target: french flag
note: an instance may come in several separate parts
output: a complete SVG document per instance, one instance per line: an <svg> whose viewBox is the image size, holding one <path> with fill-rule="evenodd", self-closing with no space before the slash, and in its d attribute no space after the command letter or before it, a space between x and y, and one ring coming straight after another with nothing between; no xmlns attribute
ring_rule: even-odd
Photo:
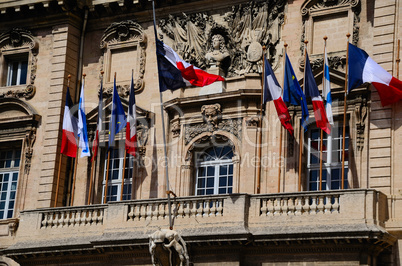
<svg viewBox="0 0 402 266"><path fill-rule="evenodd" d="M131 86L129 98L128 113L126 131L126 135L125 148L127 152L135 157L136 153L137 144L136 119L136 104L135 100L134 85L133 78L132 76L131 82Z"/></svg>
<svg viewBox="0 0 402 266"><path fill-rule="evenodd" d="M349 43L349 53L348 66L349 70L348 77L348 92L364 83L369 82L375 87L379 94L382 106L390 105L402 99L402 82L395 78L373 60L368 55L364 50L360 49L354 45Z"/></svg>
<svg viewBox="0 0 402 266"><path fill-rule="evenodd" d="M329 67L327 54L326 50L326 46L325 45L324 52L324 72L323 91L323 95L325 102L325 108L328 121L331 125L334 125L332 107L331 87L330 82Z"/></svg>
<svg viewBox="0 0 402 266"><path fill-rule="evenodd" d="M293 135L293 128L290 122L290 117L288 109L281 96L282 90L277 80L269 63L265 57L265 69L263 95L263 102L264 104L269 101L273 101L279 118L281 123L285 129L287 129L290 134Z"/></svg>
<svg viewBox="0 0 402 266"><path fill-rule="evenodd" d="M329 123L327 118L323 101L321 97L313 75L308 55L306 50L305 76L305 81L304 79L305 89L305 93L306 97L310 97L313 105L314 113L315 118L317 127L321 129L328 134L330 134L331 127Z"/></svg>
<svg viewBox="0 0 402 266"><path fill-rule="evenodd" d="M66 100L65 108L64 112L62 132L62 136L61 153L66 155L70 157L76 157L77 153L77 143L76 138L78 131L78 122L76 117L71 114L71 109L73 105L69 91L69 87L67 87Z"/></svg>
<svg viewBox="0 0 402 266"><path fill-rule="evenodd" d="M218 75L210 74L186 62L170 47L161 41L157 39L157 54L158 66L160 89L161 92L165 91L169 89L174 90L185 87L190 85L195 86L202 87L213 83L217 81L224 81L224 78Z"/></svg>
<svg viewBox="0 0 402 266"><path fill-rule="evenodd" d="M81 149L81 155L80 157L90 156L90 152L88 138L87 127L86 123L85 106L84 94L84 90L85 78L82 83L82 85L79 103L78 122L78 130L79 142L79 146Z"/></svg>
<svg viewBox="0 0 402 266"><path fill-rule="evenodd" d="M98 153L99 145L99 134L103 129L103 120L102 116L103 112L103 81L101 84L99 99L98 110L98 116L97 127L94 140L93 142L92 153L92 159L90 160L94 161L96 158Z"/></svg>

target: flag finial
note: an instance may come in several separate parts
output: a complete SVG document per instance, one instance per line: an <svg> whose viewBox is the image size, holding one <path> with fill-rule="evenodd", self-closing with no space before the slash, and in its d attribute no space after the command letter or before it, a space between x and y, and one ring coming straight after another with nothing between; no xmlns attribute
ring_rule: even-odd
<svg viewBox="0 0 402 266"><path fill-rule="evenodd" d="M352 35L349 33L346 34L347 38L348 38Z"/></svg>
<svg viewBox="0 0 402 266"><path fill-rule="evenodd" d="M322 38L326 41L328 38L329 37L325 36Z"/></svg>

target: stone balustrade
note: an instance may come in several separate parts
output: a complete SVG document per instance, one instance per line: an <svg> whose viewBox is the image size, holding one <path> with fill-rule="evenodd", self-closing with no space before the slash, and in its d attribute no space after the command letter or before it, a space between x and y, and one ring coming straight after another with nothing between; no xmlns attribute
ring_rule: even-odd
<svg viewBox="0 0 402 266"><path fill-rule="evenodd" d="M246 236L253 235L257 237L276 236L296 234L301 232L316 233L333 231L337 233L373 230L383 230L384 223L387 219L387 208L378 208L386 205L386 196L380 192L368 189L286 193L258 195L239 194L183 197L171 199L171 218L174 229L180 232L183 237L200 237L209 235ZM169 211L167 199L150 199L115 202L99 205L53 208L24 211L21 213L19 225L14 237L9 244L28 243L34 239L36 243L31 246L37 246L40 241L46 243L57 243L67 238L74 238L76 242L85 245L98 241L106 242L112 239L117 240L146 242L149 234L160 228L169 228Z"/></svg>

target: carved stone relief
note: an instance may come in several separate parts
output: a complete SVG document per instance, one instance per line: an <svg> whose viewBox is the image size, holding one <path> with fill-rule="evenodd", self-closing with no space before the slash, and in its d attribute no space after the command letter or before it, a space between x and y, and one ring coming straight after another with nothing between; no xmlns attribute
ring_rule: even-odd
<svg viewBox="0 0 402 266"><path fill-rule="evenodd" d="M185 60L200 68L205 68L208 66L219 65L227 77L231 77L241 75L248 73L262 73L262 46L266 46L271 61L276 69L282 55L278 53L276 48L280 40L280 30L284 20L284 13L285 0L280 0L262 1L258 0L239 5L232 6L231 10L224 15L223 21L219 21L211 14L204 13L188 14L183 14L179 16L170 15L167 19L160 20L160 27L163 33L173 40L174 44L172 48Z"/></svg>
<svg viewBox="0 0 402 266"><path fill-rule="evenodd" d="M203 105L201 108L201 114L203 115L203 119L207 124L210 129L208 130L213 130L211 127L215 129L218 128L218 125L221 119L221 108L220 104L214 104L212 105Z"/></svg>
<svg viewBox="0 0 402 266"><path fill-rule="evenodd" d="M137 23L130 20L117 23L112 23L105 31L101 39L100 47L104 52L104 56L101 57L100 60L102 66L101 70L108 69L108 67L104 65L109 63L105 60L105 56L110 58L110 50L131 47L137 47L138 56L137 63L137 68L134 78L135 82L134 87L136 94L142 91L144 87L144 77L146 57L145 49L146 51L147 38L145 33L142 27ZM129 88L129 84L122 86L124 92L123 93L124 95L128 95ZM106 91L112 90L112 88L107 88ZM112 73L106 73L109 75Z"/></svg>
<svg viewBox="0 0 402 266"><path fill-rule="evenodd" d="M218 130L220 130L228 132L232 134L238 138L239 139L241 139L242 127L242 119L229 119L227 120L222 120L218 125L216 128L208 126L208 124L206 123L201 123L186 125L185 128L185 145L187 145L193 139L199 135L205 132L214 132Z"/></svg>
<svg viewBox="0 0 402 266"><path fill-rule="evenodd" d="M29 52L30 59L28 57L29 69L30 71L28 81L25 89L11 89L4 92L0 92L0 98L20 98L31 99L35 95L36 89L34 83L36 78L37 62L37 57L39 44L38 43L33 36L31 32L23 29L15 28L11 30L0 35L0 55L4 58L5 56L12 55Z"/></svg>
<svg viewBox="0 0 402 266"><path fill-rule="evenodd" d="M195 149L197 148L215 145L218 141L221 145L223 143L228 146L231 146L232 148L233 153L235 153L235 147L233 143L228 137L222 135L216 134L212 134L214 135L208 135L204 136L193 143L189 148L186 154L185 161L189 162L193 160L194 150Z"/></svg>
<svg viewBox="0 0 402 266"><path fill-rule="evenodd" d="M171 130L174 138L180 136L180 130L181 126L180 124L180 120L177 119L177 120L171 122Z"/></svg>

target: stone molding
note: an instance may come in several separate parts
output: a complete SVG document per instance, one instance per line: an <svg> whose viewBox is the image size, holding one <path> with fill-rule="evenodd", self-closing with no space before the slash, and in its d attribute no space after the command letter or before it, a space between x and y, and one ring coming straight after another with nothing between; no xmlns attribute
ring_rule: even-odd
<svg viewBox="0 0 402 266"><path fill-rule="evenodd" d="M105 58L110 58L111 54L110 55L111 50L130 47L137 47L138 53L138 69L134 75L135 82L134 87L136 93L141 92L144 88L144 75L145 69L147 37L142 27L137 23L130 20L113 23L105 30L100 42L100 48L104 54L100 59L102 67L101 70L105 70L105 75L110 76L108 64L110 63ZM128 84L121 87L124 91L123 94L128 95L129 93L130 85ZM106 88L106 93L111 95L113 88Z"/></svg>
<svg viewBox="0 0 402 266"><path fill-rule="evenodd" d="M34 83L36 78L37 62L37 57L39 45L38 41L34 37L30 31L23 29L18 28L14 28L0 35L0 55L4 62L4 57L17 54L28 52L29 76L27 84L24 89L20 89L25 85L17 86L13 86L8 90L4 92L0 92L0 98L24 98L27 100L31 99L35 95L36 89ZM2 67L4 72L4 66L0 66Z"/></svg>

